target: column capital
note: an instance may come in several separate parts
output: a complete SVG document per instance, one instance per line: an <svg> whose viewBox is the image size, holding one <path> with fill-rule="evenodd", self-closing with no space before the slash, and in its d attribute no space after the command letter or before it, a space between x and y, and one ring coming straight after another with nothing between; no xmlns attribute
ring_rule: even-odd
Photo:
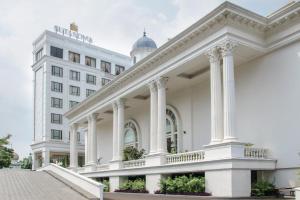
<svg viewBox="0 0 300 200"><path fill-rule="evenodd" d="M209 49L205 52L205 55L209 58L209 62L212 63L220 62L221 57L220 54L220 53L217 47L213 47Z"/></svg>
<svg viewBox="0 0 300 200"><path fill-rule="evenodd" d="M118 107L118 108L126 106L125 105L126 99L125 98L121 98L117 100L116 103Z"/></svg>
<svg viewBox="0 0 300 200"><path fill-rule="evenodd" d="M117 111L118 108L117 101L115 101L112 103L112 107L114 112Z"/></svg>
<svg viewBox="0 0 300 200"><path fill-rule="evenodd" d="M166 86L168 79L167 77L161 77L156 80L157 87L158 89L165 88L166 88Z"/></svg>
<svg viewBox="0 0 300 200"><path fill-rule="evenodd" d="M156 81L152 81L148 83L148 86L150 90L150 92L156 92L157 90L157 88Z"/></svg>
<svg viewBox="0 0 300 200"><path fill-rule="evenodd" d="M78 123L74 123L70 125L70 129L71 131L74 130L78 129L79 124Z"/></svg>
<svg viewBox="0 0 300 200"><path fill-rule="evenodd" d="M97 113L93 113L89 115L88 116L88 121L95 120L96 120L99 114Z"/></svg>
<svg viewBox="0 0 300 200"><path fill-rule="evenodd" d="M226 39L225 41L221 42L218 46L222 55L222 57L227 56L228 56L232 55L234 48L238 46L238 42L230 39Z"/></svg>

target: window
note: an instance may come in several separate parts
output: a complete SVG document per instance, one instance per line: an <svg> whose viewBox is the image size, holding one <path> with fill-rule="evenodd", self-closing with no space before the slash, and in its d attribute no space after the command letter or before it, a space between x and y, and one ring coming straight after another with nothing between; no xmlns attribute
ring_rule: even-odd
<svg viewBox="0 0 300 200"><path fill-rule="evenodd" d="M90 96L91 94L95 93L95 90L87 89L86 90L86 97Z"/></svg>
<svg viewBox="0 0 300 200"><path fill-rule="evenodd" d="M116 65L115 70L115 75L118 75L122 73L125 69L125 67L124 66Z"/></svg>
<svg viewBox="0 0 300 200"><path fill-rule="evenodd" d="M87 83L91 84L96 85L96 76L88 74L86 74L86 83Z"/></svg>
<svg viewBox="0 0 300 200"><path fill-rule="evenodd" d="M80 81L80 72L75 71L71 70L70 71L70 78L71 80Z"/></svg>
<svg viewBox="0 0 300 200"><path fill-rule="evenodd" d="M55 92L63 92L63 84L58 82L51 81L51 90Z"/></svg>
<svg viewBox="0 0 300 200"><path fill-rule="evenodd" d="M166 131L167 149L168 153L177 153L178 151L178 136L177 119L175 114L174 113L171 109L167 108L166 111Z"/></svg>
<svg viewBox="0 0 300 200"><path fill-rule="evenodd" d="M63 100L59 98L57 98L51 97L51 107L56 108L62 108L63 106Z"/></svg>
<svg viewBox="0 0 300 200"><path fill-rule="evenodd" d="M105 61L101 61L101 70L106 73L111 73L111 63Z"/></svg>
<svg viewBox="0 0 300 200"><path fill-rule="evenodd" d="M50 55L54 57L61 58L63 58L63 49L57 47L51 46L50 49Z"/></svg>
<svg viewBox="0 0 300 200"><path fill-rule="evenodd" d="M133 147L137 148L138 146L138 136L136 124L131 120L132 121L127 122L124 127L124 147L132 146Z"/></svg>
<svg viewBox="0 0 300 200"><path fill-rule="evenodd" d="M51 113L51 123L58 124L62 124L62 115L60 114Z"/></svg>
<svg viewBox="0 0 300 200"><path fill-rule="evenodd" d="M85 65L93 67L96 67L96 59L91 57L86 56L85 59Z"/></svg>
<svg viewBox="0 0 300 200"><path fill-rule="evenodd" d="M76 63L80 63L80 54L72 52L69 51L69 61L75 62Z"/></svg>
<svg viewBox="0 0 300 200"><path fill-rule="evenodd" d="M102 86L103 86L110 82L110 80L105 78L102 78Z"/></svg>
<svg viewBox="0 0 300 200"><path fill-rule="evenodd" d="M40 60L42 58L43 54L43 48L42 48L38 51L37 52L35 55L35 60L36 62Z"/></svg>
<svg viewBox="0 0 300 200"><path fill-rule="evenodd" d="M60 140L62 140L62 130L59 130L51 129L51 139Z"/></svg>
<svg viewBox="0 0 300 200"><path fill-rule="evenodd" d="M80 87L74 86L70 86L70 95L80 96Z"/></svg>
<svg viewBox="0 0 300 200"><path fill-rule="evenodd" d="M69 101L69 108L71 108L78 104L80 102L74 101Z"/></svg>
<svg viewBox="0 0 300 200"><path fill-rule="evenodd" d="M52 71L52 75L55 76L59 77L63 77L63 69L60 67L56 66L52 66L52 70L50 71Z"/></svg>

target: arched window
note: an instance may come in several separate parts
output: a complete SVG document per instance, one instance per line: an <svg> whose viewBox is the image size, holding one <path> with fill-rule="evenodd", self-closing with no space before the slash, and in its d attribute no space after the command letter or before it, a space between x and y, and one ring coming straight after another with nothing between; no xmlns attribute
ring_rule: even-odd
<svg viewBox="0 0 300 200"><path fill-rule="evenodd" d="M166 111L166 131L167 149L168 153L177 153L178 151L178 120L174 112L169 108L167 108Z"/></svg>
<svg viewBox="0 0 300 200"><path fill-rule="evenodd" d="M124 147L132 146L133 147L138 148L138 129L136 123L134 121L130 120L125 124L124 131Z"/></svg>

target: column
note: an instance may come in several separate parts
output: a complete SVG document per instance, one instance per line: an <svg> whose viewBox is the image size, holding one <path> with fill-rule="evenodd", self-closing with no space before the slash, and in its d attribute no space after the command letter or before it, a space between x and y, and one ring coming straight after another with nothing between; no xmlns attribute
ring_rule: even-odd
<svg viewBox="0 0 300 200"><path fill-rule="evenodd" d="M113 109L113 145L112 143L113 147L113 156L112 161L116 161L120 159L119 156L119 152L118 147L119 149L118 142L118 107L116 102L115 101L112 105Z"/></svg>
<svg viewBox="0 0 300 200"><path fill-rule="evenodd" d="M34 152L32 152L32 170L36 170L36 153Z"/></svg>
<svg viewBox="0 0 300 200"><path fill-rule="evenodd" d="M223 139L223 135L222 104L222 94L221 73L220 58L218 50L216 47L215 47L207 51L206 54L208 56L210 64L210 77L211 99L211 144L220 143Z"/></svg>
<svg viewBox="0 0 300 200"><path fill-rule="evenodd" d="M117 101L118 111L117 120L118 142L117 141L118 147L118 154L117 156L118 160L122 160L123 156L123 141L124 123L124 115L125 103L125 99L120 99Z"/></svg>
<svg viewBox="0 0 300 200"><path fill-rule="evenodd" d="M157 81L156 80L158 97L157 108L158 106L157 113L157 152L160 153L166 153L166 140L165 136L166 128L166 88L167 78L163 77L161 77Z"/></svg>
<svg viewBox="0 0 300 200"><path fill-rule="evenodd" d="M88 133L90 137L90 155L88 156L89 158L89 165L96 165L97 163L97 136L96 127L97 113L94 113L88 116L89 132L90 133Z"/></svg>
<svg viewBox="0 0 300 200"><path fill-rule="evenodd" d="M158 143L157 136L157 114L157 103L158 99L157 88L156 84L153 80L150 84L149 82L150 96L150 154L156 153L157 149L157 141Z"/></svg>
<svg viewBox="0 0 300 200"><path fill-rule="evenodd" d="M85 130L84 131L85 141L84 139L85 143L85 166L88 162L88 132L89 131Z"/></svg>
<svg viewBox="0 0 300 200"><path fill-rule="evenodd" d="M78 166L78 159L77 142L77 135L78 125L75 123L70 126L70 168L76 169Z"/></svg>
<svg viewBox="0 0 300 200"><path fill-rule="evenodd" d="M224 100L223 105L224 134L224 141L232 142L237 140L235 130L235 90L234 69L233 49L236 45L236 43L232 41L228 40L227 40L220 46L221 48L222 57L223 61L223 86Z"/></svg>
<svg viewBox="0 0 300 200"><path fill-rule="evenodd" d="M42 166L43 167L48 166L50 162L50 151L47 149L43 149L42 154L43 161Z"/></svg>

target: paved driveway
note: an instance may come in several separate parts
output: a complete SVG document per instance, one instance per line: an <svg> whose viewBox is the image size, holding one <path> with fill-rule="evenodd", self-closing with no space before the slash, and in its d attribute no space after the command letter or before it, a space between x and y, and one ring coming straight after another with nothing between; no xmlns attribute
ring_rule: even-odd
<svg viewBox="0 0 300 200"><path fill-rule="evenodd" d="M45 172L35 172L27 170L13 169L0 169L0 199L3 200L87 200L87 199L66 185Z"/></svg>

